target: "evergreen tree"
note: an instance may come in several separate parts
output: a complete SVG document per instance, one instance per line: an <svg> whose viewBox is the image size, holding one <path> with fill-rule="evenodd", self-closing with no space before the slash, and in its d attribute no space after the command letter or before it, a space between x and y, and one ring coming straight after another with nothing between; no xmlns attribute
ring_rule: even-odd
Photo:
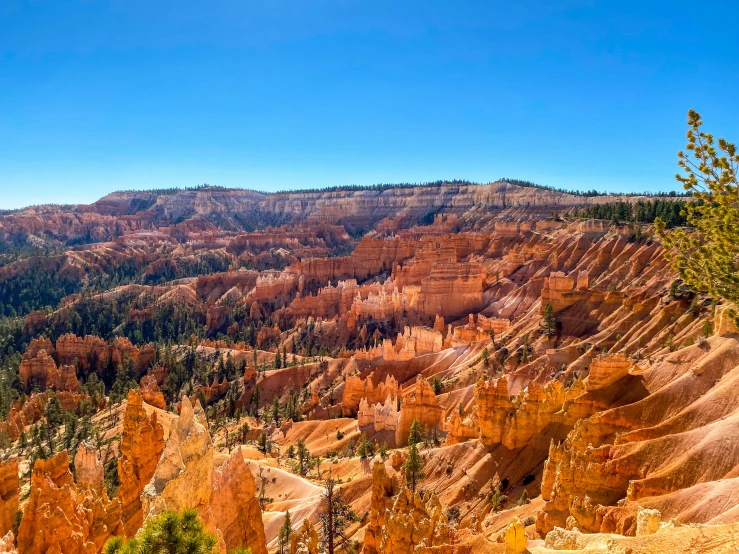
<svg viewBox="0 0 739 554"><path fill-rule="evenodd" d="M261 393L259 385L256 385L256 386L252 394L251 404L257 412L261 407Z"/></svg>
<svg viewBox="0 0 739 554"><path fill-rule="evenodd" d="M206 554L214 552L217 541L216 537L205 530L194 509L189 509L181 513L170 511L166 511L153 518L148 519L143 528L136 537L126 541L121 537L115 537L109 540L103 550L104 554L162 554L189 553Z"/></svg>
<svg viewBox="0 0 739 554"><path fill-rule="evenodd" d="M280 554L284 554L287 547L289 553L290 543L290 538L292 534L292 527L290 515L289 510L285 514L285 518L283 524L280 529L278 535L278 542Z"/></svg>
<svg viewBox="0 0 739 554"><path fill-rule="evenodd" d="M248 423L243 423L239 428L238 433L238 437L241 443L241 444L245 444L247 441L248 434L250 429Z"/></svg>
<svg viewBox="0 0 739 554"><path fill-rule="evenodd" d="M530 333L525 333L523 337L523 342L520 357L520 362L525 364L528 363L530 356Z"/></svg>
<svg viewBox="0 0 739 554"><path fill-rule="evenodd" d="M237 374L236 367L230 352L227 355L226 362L224 368L224 373L227 380L232 380L236 378Z"/></svg>
<svg viewBox="0 0 739 554"><path fill-rule="evenodd" d="M407 484L409 488L412 492L415 492L419 482L425 478L425 476L422 470L423 466L423 461L418 451L416 444L415 443L409 445L407 458L402 467L403 467Z"/></svg>
<svg viewBox="0 0 739 554"><path fill-rule="evenodd" d="M257 442L258 450L265 454L267 454L271 449L271 444L267 436L265 431L262 431L259 436Z"/></svg>
<svg viewBox="0 0 739 554"><path fill-rule="evenodd" d="M421 440L421 428L419 420L414 420L411 425L409 432L408 442L408 446L418 444Z"/></svg>
<svg viewBox="0 0 739 554"><path fill-rule="evenodd" d="M279 396L275 395L272 406L272 417L275 424L279 426L280 420L280 405Z"/></svg>
<svg viewBox="0 0 739 554"><path fill-rule="evenodd" d="M550 338L556 334L557 324L552 305L549 303L547 303L544 308L543 319L541 325L543 329L546 336Z"/></svg>
<svg viewBox="0 0 739 554"><path fill-rule="evenodd" d="M296 422L302 420L302 416L299 405L299 394L291 391L288 397L285 405L284 414L285 419L291 419Z"/></svg>
<svg viewBox="0 0 739 554"><path fill-rule="evenodd" d="M116 371L116 377L110 392L111 402L118 403L125 399L130 389L138 387L134 377L134 364L132 359L127 355L123 358L123 363L119 365ZM171 373L168 378L172 377Z"/></svg>
<svg viewBox="0 0 739 554"><path fill-rule="evenodd" d="M44 414L49 428L52 433L62 424L63 420L62 405L54 392L49 392L50 397L44 410Z"/></svg>
<svg viewBox="0 0 739 554"><path fill-rule="evenodd" d="M684 282L694 290L735 303L739 303L739 184L737 176L739 169L739 153L736 146L722 138L715 143L713 135L701 131L702 122L701 116L691 109L688 114L687 152L678 152L678 164L686 173L675 177L697 201L687 203L684 208L688 223L696 229L694 233L682 229L666 232L667 222L660 216L655 223L656 229L668 251L668 257Z"/></svg>
<svg viewBox="0 0 739 554"><path fill-rule="evenodd" d="M303 439L299 439L297 443L298 471L300 475L305 476L308 472L310 468L310 453L307 448Z"/></svg>
<svg viewBox="0 0 739 554"><path fill-rule="evenodd" d="M225 377L226 373L224 361L223 357L219 355L218 361L216 365L216 379L218 382L222 381L223 377Z"/></svg>
<svg viewBox="0 0 739 554"><path fill-rule="evenodd" d="M357 453L361 458L365 458L372 454L373 454L371 447L367 439L366 433L362 432L360 436L359 442L357 446Z"/></svg>

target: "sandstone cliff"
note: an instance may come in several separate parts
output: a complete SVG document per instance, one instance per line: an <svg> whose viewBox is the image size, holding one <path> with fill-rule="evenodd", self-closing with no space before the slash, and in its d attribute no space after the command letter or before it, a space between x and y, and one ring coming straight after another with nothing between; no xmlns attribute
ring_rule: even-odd
<svg viewBox="0 0 739 554"><path fill-rule="evenodd" d="M162 425L158 422L156 411L148 417L143 407L142 393L136 389L129 392L123 422L123 434L120 449L121 456L118 461L118 473L121 485L118 491L118 497L121 503L122 518L126 534L131 537L141 527L143 520L141 494L153 475L165 446Z"/></svg>
<svg viewBox="0 0 739 554"><path fill-rule="evenodd" d="M12 529L16 514L20 508L19 498L20 494L20 484L18 472L18 459L14 457L0 462L0 536L4 536Z"/></svg>
<svg viewBox="0 0 739 554"><path fill-rule="evenodd" d="M184 396L181 406L180 416L173 421L168 439L150 482L144 488L142 495L143 514L145 519L167 510L196 509L207 527L217 534L221 548L230 550L239 546L249 546L255 554L267 554L260 508L255 495L254 480L239 449L227 460L219 459L220 464L215 463L215 448L212 442L205 417L199 402L193 407L188 398Z"/></svg>
<svg viewBox="0 0 739 554"><path fill-rule="evenodd" d="M60 552L72 554L87 554L100 551L108 538L123 533L119 500L109 501L104 490L102 493L77 486L69 469L69 460L66 450L47 460L36 460L31 477L31 492L18 533L18 551L27 554L45 554L49 552Z"/></svg>

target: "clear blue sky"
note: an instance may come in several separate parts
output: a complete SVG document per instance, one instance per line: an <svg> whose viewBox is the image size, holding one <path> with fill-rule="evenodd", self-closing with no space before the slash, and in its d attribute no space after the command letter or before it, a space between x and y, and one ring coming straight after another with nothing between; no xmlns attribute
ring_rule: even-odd
<svg viewBox="0 0 739 554"><path fill-rule="evenodd" d="M90 202L111 190L213 184L271 190L306 187L461 178L485 182L507 175L565 188L620 190L673 190L676 153L684 144L686 110L696 108L703 114L707 129L739 142L739 40L736 2L627 1L615 2L438 1L186 0L0 1L0 209L47 202Z"/></svg>

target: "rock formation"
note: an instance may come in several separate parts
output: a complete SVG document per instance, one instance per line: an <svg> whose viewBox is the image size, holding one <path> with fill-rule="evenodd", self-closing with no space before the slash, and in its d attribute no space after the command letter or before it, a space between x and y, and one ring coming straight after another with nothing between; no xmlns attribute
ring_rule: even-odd
<svg viewBox="0 0 739 554"><path fill-rule="evenodd" d="M290 541L290 554L320 554L319 537L313 525L312 526L306 518L299 530L293 532Z"/></svg>
<svg viewBox="0 0 739 554"><path fill-rule="evenodd" d="M92 369L97 369L102 367L107 361L109 357L109 348L106 342L98 337L88 335L83 338L78 337L72 334L66 334L59 337L56 342L56 348L58 357L60 363L70 365L76 363L81 367L86 369L93 365Z"/></svg>
<svg viewBox="0 0 739 554"><path fill-rule="evenodd" d="M76 374L76 367L72 365L63 365L58 368L52 357L43 349L37 350L29 348L20 364L19 369L21 380L25 389L30 390L32 384L38 387L39 391L44 391L48 388L58 391L78 392L80 387ZM29 356L30 352L34 356Z"/></svg>
<svg viewBox="0 0 739 554"><path fill-rule="evenodd" d="M18 551L27 554L45 554L49 552L57 552L73 554L87 554L100 551L109 537L124 533L121 521L120 505L117 499L110 502L104 490L101 495L96 491L85 489L76 485L69 469L69 460L66 450L47 460L37 460L32 471L30 495L18 533Z"/></svg>
<svg viewBox="0 0 739 554"><path fill-rule="evenodd" d="M387 522L387 517L393 506L394 498L398 491L397 479L391 478L388 474L384 463L376 461L372 468L372 487L369 519L364 540L363 554L377 554L382 540L382 534Z"/></svg>
<svg viewBox="0 0 739 554"><path fill-rule="evenodd" d="M403 445L407 443L411 425L418 419L422 429L441 429L443 425L443 409L439 406L433 389L427 380L420 375L417 379L412 395L403 398L396 433L396 444Z"/></svg>
<svg viewBox="0 0 739 554"><path fill-rule="evenodd" d="M626 376L633 363L623 354L619 354L611 355L607 354L596 357L591 363L589 370L589 374L585 381L585 390L592 391L602 389L616 382Z"/></svg>
<svg viewBox="0 0 739 554"><path fill-rule="evenodd" d="M74 468L76 485L81 488L96 492L97 494L102 495L104 487L104 468L100 456L100 452L87 442L83 442L79 446L74 458Z"/></svg>
<svg viewBox="0 0 739 554"><path fill-rule="evenodd" d="M342 399L342 413L345 415L353 415L359 407L361 400L365 399L368 404L372 404L384 402L388 396L393 397L398 397L398 382L392 375L388 375L385 380L380 382L378 385L373 385L374 373L371 373L367 378L363 379L356 375L348 377L345 384Z"/></svg>
<svg viewBox="0 0 739 554"><path fill-rule="evenodd" d="M522 523L518 517L514 517L510 524L507 527L505 531L505 554L522 554L526 551L527 539L524 527Z"/></svg>
<svg viewBox="0 0 739 554"><path fill-rule="evenodd" d="M3 461L0 459L0 536L4 536L12 529L16 514L20 508L19 498L20 494L20 484L18 470L18 460L15 456Z"/></svg>
<svg viewBox="0 0 739 554"><path fill-rule="evenodd" d="M254 494L255 487L253 478L238 449L223 466L214 467L214 447L208 429L204 413L198 401L193 409L188 397L182 399L180 415L173 421L165 447L149 484L145 486L142 496L142 506L145 520L166 510L196 509L207 528L216 533L223 548L233 549L238 546L249 546L255 554L267 554L260 508Z"/></svg>
<svg viewBox="0 0 739 554"><path fill-rule="evenodd" d="M0 540L0 554L18 554L14 544L15 542L15 538L12 531L8 531Z"/></svg>
<svg viewBox="0 0 739 554"><path fill-rule="evenodd" d="M499 380L487 381L481 378L475 384L475 396L478 408L477 423L481 441L488 446L500 444L511 450L525 446L548 426L553 424L571 426L582 416L582 406L573 401L584 392L582 382L577 380L567 390L557 379L543 386L532 383L517 396L509 397L507 377L503 376Z"/></svg>
<svg viewBox="0 0 739 554"><path fill-rule="evenodd" d="M454 531L443 514L441 505L437 497L432 492L422 496L419 492L413 493L408 488L402 488L394 499L392 506L386 514L386 520L378 550L380 552L390 554L412 554L421 546L428 548L452 545L454 541ZM454 548L448 550L454 553Z"/></svg>
<svg viewBox="0 0 739 554"><path fill-rule="evenodd" d="M214 451L205 416L199 403L193 408L188 398L182 400L180 416L173 421L168 439L151 480L144 488L142 499L144 518L156 515L166 510L182 510L188 508L197 508L201 516L207 516L211 490L211 478Z"/></svg>
<svg viewBox="0 0 739 554"><path fill-rule="evenodd" d="M638 507L636 536L642 536L653 535L659 530L661 518L661 513L657 510Z"/></svg>
<svg viewBox="0 0 739 554"><path fill-rule="evenodd" d="M159 409L166 410L166 401L163 394L159 388L156 378L152 375L145 375L140 382L141 392L144 402Z"/></svg>
<svg viewBox="0 0 739 554"><path fill-rule="evenodd" d="M255 554L266 554L266 544L261 509L255 493L255 482L248 466L245 462L241 450L236 450L227 461L213 470L213 477L210 510L213 521L229 551L239 546L249 546Z"/></svg>
<svg viewBox="0 0 739 554"><path fill-rule="evenodd" d="M40 350L31 358L24 358L19 367L19 372L24 389L28 390L32 382L38 384L38 388L42 391L46 390L47 382L50 373L56 370L56 365L52 357L44 350Z"/></svg>
<svg viewBox="0 0 739 554"><path fill-rule="evenodd" d="M464 418L460 415L459 410L454 410L446 423L446 429L448 433L445 442L446 445L452 445L467 441L478 437L476 418L468 417Z"/></svg>
<svg viewBox="0 0 739 554"><path fill-rule="evenodd" d="M0 433L6 433L11 442L17 440L25 427L41 420L44 416L44 410L50 398L50 392L32 393L25 402L21 399L15 401L10 404L10 409L5 421L0 421ZM90 399L86 395L62 391L55 394L55 397L59 402L63 411L71 411L78 414L81 401Z"/></svg>
<svg viewBox="0 0 739 554"><path fill-rule="evenodd" d="M397 408L397 399L389 395L383 404L378 403L374 405L370 405L365 398L362 398L357 415L357 425L361 428L371 427L375 432L384 431L397 431L400 417L400 413Z"/></svg>
<svg viewBox="0 0 739 554"><path fill-rule="evenodd" d="M164 449L163 426L158 422L156 411L148 416L143 406L142 392L135 388L129 392L123 422L123 432L120 449L121 455L118 462L118 474L121 485L118 491L118 497L121 503L122 517L126 535L131 536L141 527L143 520L141 494L153 475Z"/></svg>

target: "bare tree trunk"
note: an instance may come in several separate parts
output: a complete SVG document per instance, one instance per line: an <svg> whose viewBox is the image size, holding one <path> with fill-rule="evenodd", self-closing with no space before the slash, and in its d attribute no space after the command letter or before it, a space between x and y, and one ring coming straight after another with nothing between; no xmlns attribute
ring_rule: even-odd
<svg viewBox="0 0 739 554"><path fill-rule="evenodd" d="M327 540L328 554L334 554L334 543L333 500L333 487L334 489L333 482L330 482L327 488L327 496L329 509L328 512L328 526L327 524L328 535Z"/></svg>

